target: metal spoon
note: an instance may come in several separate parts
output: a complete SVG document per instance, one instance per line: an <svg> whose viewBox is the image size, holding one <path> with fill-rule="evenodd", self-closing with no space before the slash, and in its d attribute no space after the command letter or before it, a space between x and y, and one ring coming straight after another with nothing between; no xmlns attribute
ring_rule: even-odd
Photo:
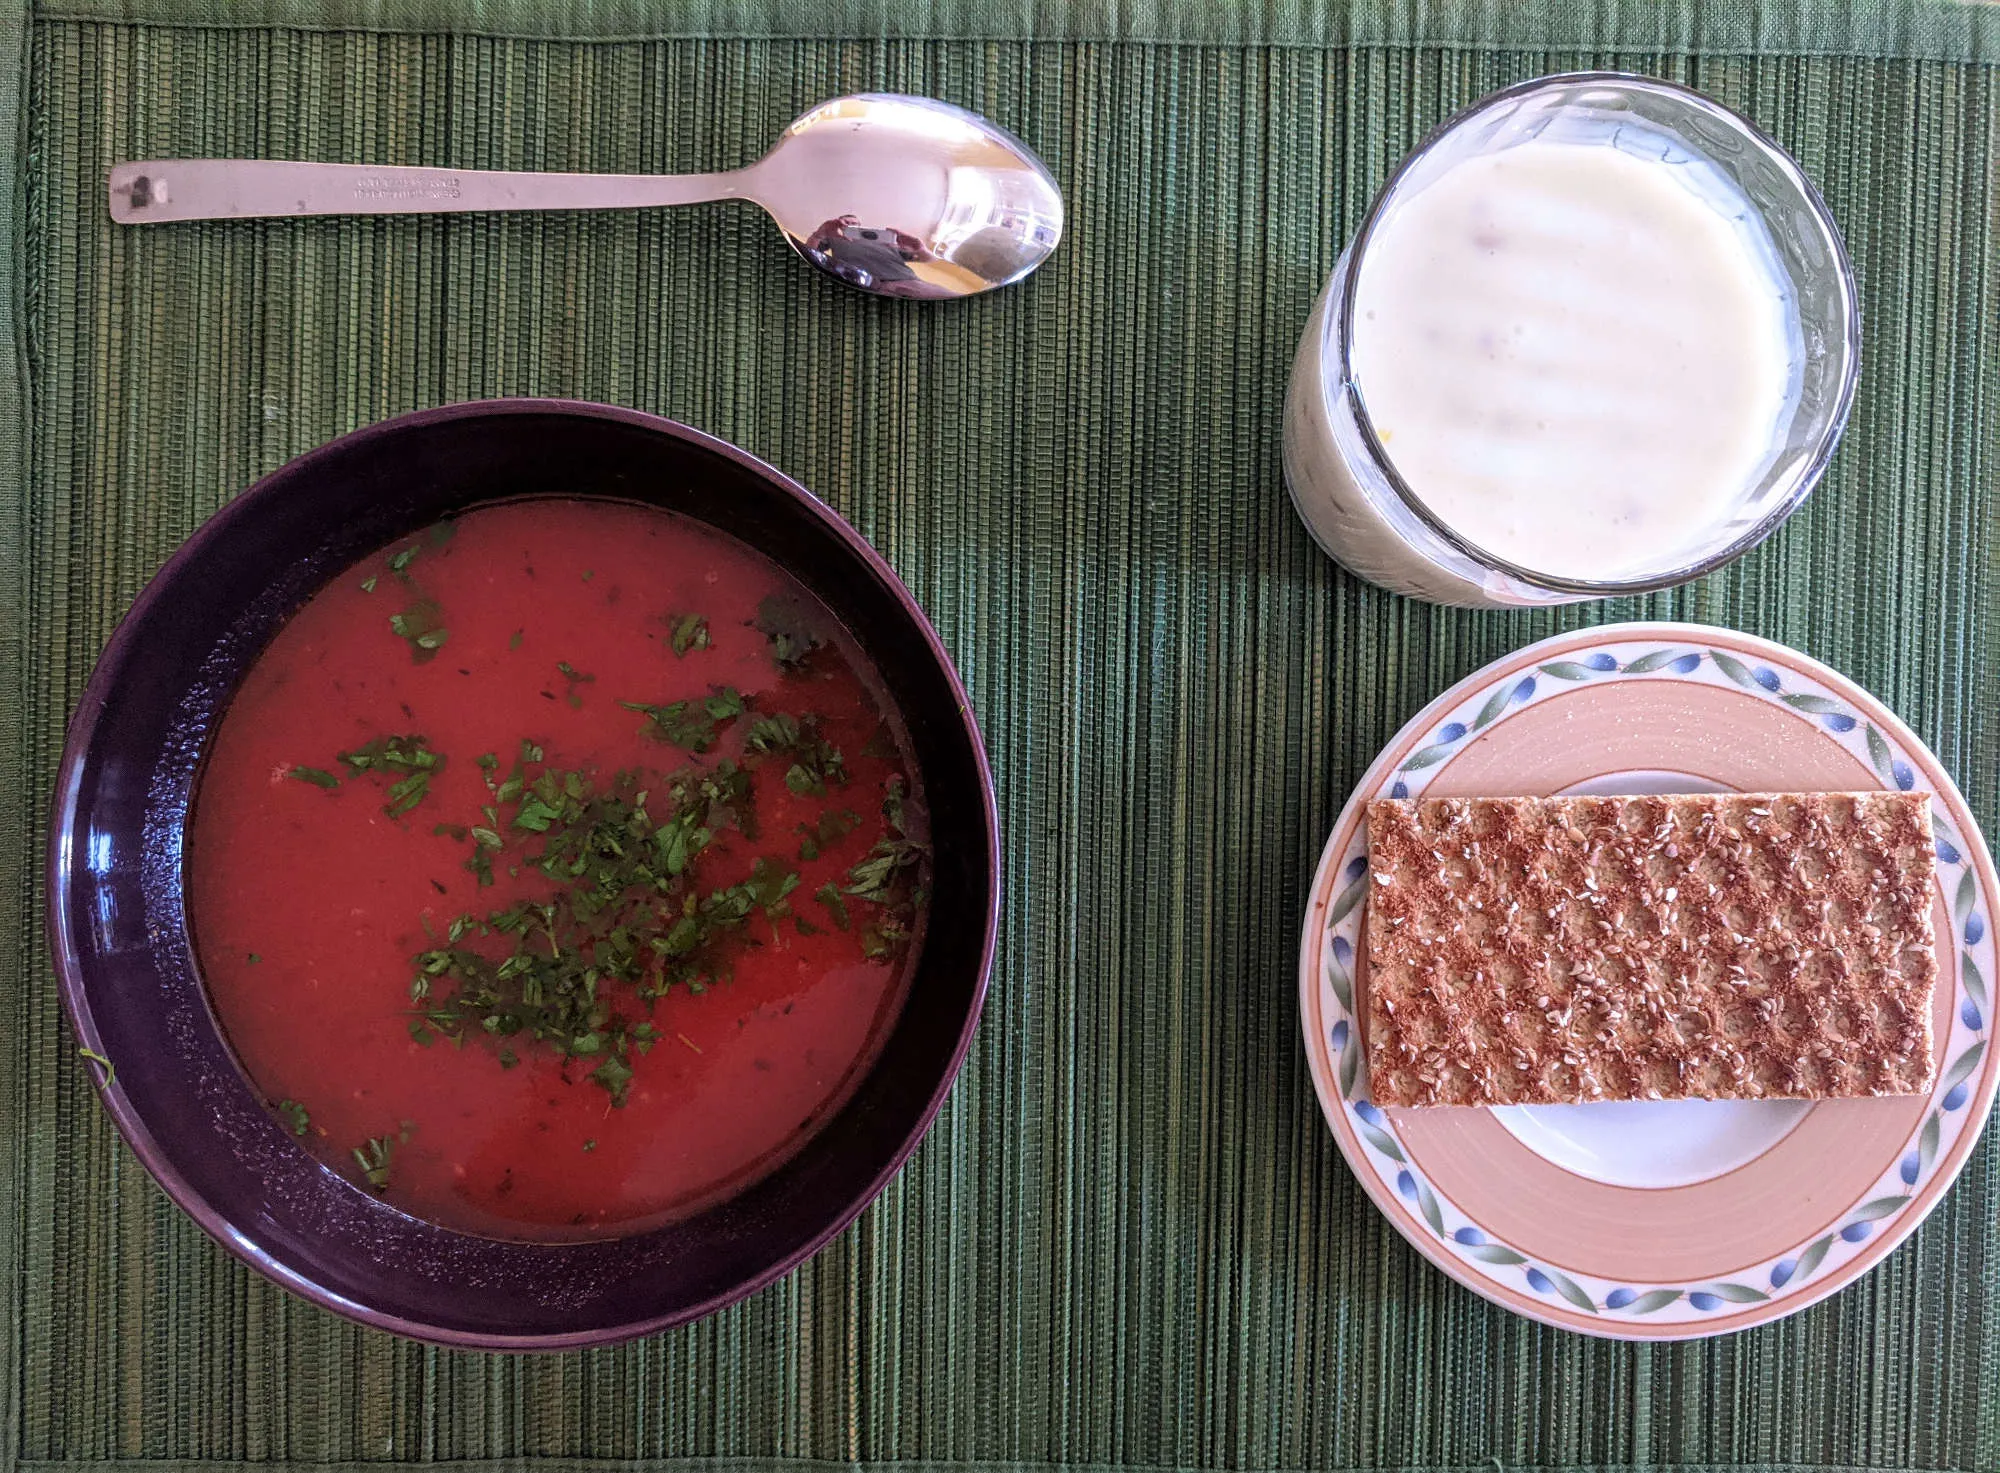
<svg viewBox="0 0 2000 1473"><path fill-rule="evenodd" d="M118 224L281 216L641 208L743 198L764 207L799 254L828 274L865 291L896 297L954 298L1010 284L1028 275L1055 249L1063 229L1062 197L1045 165L1013 134L976 114L936 100L897 94L860 94L823 102L794 121L764 158L738 171L686 175L610 175L422 169L263 160L165 160L117 164L108 175L110 214Z"/></svg>

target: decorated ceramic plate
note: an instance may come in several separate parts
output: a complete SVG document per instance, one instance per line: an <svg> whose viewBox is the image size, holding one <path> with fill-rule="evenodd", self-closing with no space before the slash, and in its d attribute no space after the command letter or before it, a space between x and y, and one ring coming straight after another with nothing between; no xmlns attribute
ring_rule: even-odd
<svg viewBox="0 0 2000 1473"><path fill-rule="evenodd" d="M1356 1177L1400 1231L1446 1273L1493 1301L1548 1325L1629 1340L1690 1338L1740 1330L1794 1313L1850 1283L1882 1260L1935 1206L1968 1157L2000 1084L2000 1058L1990 1046L1996 880L1986 847L1956 787L1929 750L1875 699L1833 671L1787 648L1722 629L1682 624L1625 624L1569 633L1516 652L1459 683L1406 725L1365 776L1335 826L1311 890L1302 951L1301 994L1306 1050L1323 1109ZM1741 791L1855 791L1873 788L1931 792L1939 879L1934 909L1940 968L1935 1000L1936 1082L1929 1096L1831 1101L1677 1102L1394 1111L1372 1105L1353 1001L1365 980L1366 803L1374 798Z"/></svg>

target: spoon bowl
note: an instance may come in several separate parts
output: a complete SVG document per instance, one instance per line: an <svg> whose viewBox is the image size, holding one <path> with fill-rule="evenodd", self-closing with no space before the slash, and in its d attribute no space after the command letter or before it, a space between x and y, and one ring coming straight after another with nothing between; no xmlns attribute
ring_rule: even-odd
<svg viewBox="0 0 2000 1473"><path fill-rule="evenodd" d="M1063 199L1041 159L1014 135L974 113L931 99L893 94L859 94L822 103L795 120L765 158L744 172L752 181L748 196L761 203L802 257L838 280L879 294L910 297L959 297L1020 281L1056 248L1063 230Z"/></svg>
<svg viewBox="0 0 2000 1473"><path fill-rule="evenodd" d="M877 295L948 300L1022 280L1058 246L1065 221L1062 196L1046 166L1019 138L983 117L939 100L871 92L821 102L792 122L766 156L743 169L709 174L623 175L392 168L370 165L231 159L141 161L116 164L107 177L109 212L118 224L287 216L648 208L734 199L760 204L804 259L846 284Z"/></svg>

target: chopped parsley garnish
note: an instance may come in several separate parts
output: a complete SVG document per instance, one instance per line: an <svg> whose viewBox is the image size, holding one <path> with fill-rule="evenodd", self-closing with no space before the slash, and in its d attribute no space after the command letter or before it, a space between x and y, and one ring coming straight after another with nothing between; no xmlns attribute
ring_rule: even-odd
<svg viewBox="0 0 2000 1473"><path fill-rule="evenodd" d="M815 824L800 824L795 827L801 838L799 857L802 862L810 862L817 859L825 847L844 837L858 826L859 818L851 809L823 811Z"/></svg>
<svg viewBox="0 0 2000 1473"><path fill-rule="evenodd" d="M518 628L510 637L508 647L509 651L518 650L523 642L525 631Z"/></svg>
<svg viewBox="0 0 2000 1473"><path fill-rule="evenodd" d="M803 719L784 713L757 716L749 728L745 743L745 753L760 756L792 755L793 760L785 774L786 786L795 794L802 796L825 796L829 785L845 785L848 776L840 750L820 735L816 718L809 715Z"/></svg>
<svg viewBox="0 0 2000 1473"><path fill-rule="evenodd" d="M400 817L415 808L428 793L432 775L443 767L445 759L430 748L422 735L392 735L379 738L354 751L338 753L338 760L357 776L373 772L397 775L387 790L384 812L391 817Z"/></svg>
<svg viewBox="0 0 2000 1473"><path fill-rule="evenodd" d="M435 600L422 596L408 608L391 616L389 622L392 632L409 643L413 663L425 663L434 658L448 640L448 632L442 622L442 610Z"/></svg>
<svg viewBox="0 0 2000 1473"><path fill-rule="evenodd" d="M310 1129L310 1119L307 1109L296 1100L286 1099L279 1102L276 1107L295 1137L305 1137Z"/></svg>
<svg viewBox="0 0 2000 1473"><path fill-rule="evenodd" d="M301 765L294 765L289 769L288 776L328 790L336 790L339 786L339 778L332 773L319 768Z"/></svg>
<svg viewBox="0 0 2000 1473"><path fill-rule="evenodd" d="M675 985L699 992L730 974L730 942L756 913L774 922L787 915L799 875L767 857L757 857L746 880L704 890L694 872L695 860L724 828L742 829L749 815L750 775L729 763L667 775L622 772L606 779L586 771L541 767L541 749L531 744L505 781L482 763L494 801L484 810L491 824L469 830L482 856L503 848L553 884L553 891L481 914L465 913L449 922L444 945L417 954L411 992L416 1025L455 1038L481 1035L544 1046L572 1063L622 1105L631 1077L631 1056L650 1049L659 1037L644 1012Z"/></svg>
<svg viewBox="0 0 2000 1473"><path fill-rule="evenodd" d="M690 652L710 648L711 638L708 623L705 617L695 613L670 617L672 631L670 641L675 656L684 657Z"/></svg>
<svg viewBox="0 0 2000 1473"><path fill-rule="evenodd" d="M760 603L753 625L769 639L771 658L783 670L794 671L804 668L813 653L826 645L824 636L808 611L798 599L778 594L766 596Z"/></svg>
<svg viewBox="0 0 2000 1473"><path fill-rule="evenodd" d="M910 942L916 914L926 899L920 880L922 865L929 847L908 836L906 825L904 780L898 775L887 782L881 810L890 832L876 842L865 857L849 870L846 896L871 902L879 908L872 925L863 932L863 952L874 959L894 955Z"/></svg>
<svg viewBox="0 0 2000 1473"><path fill-rule="evenodd" d="M365 593L371 593L375 590L378 580L376 576L371 575L360 584L361 591Z"/></svg>
<svg viewBox="0 0 2000 1473"><path fill-rule="evenodd" d="M566 701L573 709L580 709L583 703L579 690L580 685L595 682L596 675L580 671L569 662L565 660L557 662L557 669L566 681Z"/></svg>
<svg viewBox="0 0 2000 1473"><path fill-rule="evenodd" d="M396 1143L393 1137L372 1137L362 1145L353 1149L352 1155L362 1170L371 1188L379 1193L386 1190L390 1182L393 1156Z"/></svg>
<svg viewBox="0 0 2000 1473"><path fill-rule="evenodd" d="M849 931L852 925L850 913L838 887L830 882L822 885L816 893L815 897L829 912L838 928L843 931Z"/></svg>
<svg viewBox="0 0 2000 1473"><path fill-rule="evenodd" d="M623 708L644 714L649 720L648 734L698 755L714 746L720 724L744 715L746 702L739 692L730 687L716 687L710 696L697 700L682 700L662 705L625 701L618 702Z"/></svg>

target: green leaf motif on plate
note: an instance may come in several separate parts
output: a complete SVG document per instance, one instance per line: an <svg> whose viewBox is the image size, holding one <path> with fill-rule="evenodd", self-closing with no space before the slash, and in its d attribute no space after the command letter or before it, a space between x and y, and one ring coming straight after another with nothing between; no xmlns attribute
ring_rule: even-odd
<svg viewBox="0 0 2000 1473"><path fill-rule="evenodd" d="M1352 984L1350 979L1330 949L1327 954L1326 971L1327 979L1342 1008L1349 1013L1353 1013Z"/></svg>
<svg viewBox="0 0 2000 1473"><path fill-rule="evenodd" d="M1818 1267L1825 1258L1833 1241L1833 1234L1828 1234L1812 1243L1801 1253L1792 1280L1796 1281L1805 1279Z"/></svg>
<svg viewBox="0 0 2000 1473"><path fill-rule="evenodd" d="M1715 650L1711 650L1707 652L1713 662L1726 676L1739 685L1748 688L1754 687L1754 680L1746 666L1734 657Z"/></svg>
<svg viewBox="0 0 2000 1473"><path fill-rule="evenodd" d="M1666 1289L1653 1289L1639 1296L1629 1307L1631 1313L1637 1315L1652 1313L1677 1301L1682 1297L1682 1291Z"/></svg>
<svg viewBox="0 0 2000 1473"><path fill-rule="evenodd" d="M1976 897L1976 882L1971 868L1969 864L1957 888L1954 903L1955 918L1962 922L1969 911Z"/></svg>
<svg viewBox="0 0 2000 1473"><path fill-rule="evenodd" d="M1563 1298L1580 1309L1593 1314L1598 1313L1598 1307L1589 1294L1569 1277L1552 1267L1547 1267L1542 1270Z"/></svg>
<svg viewBox="0 0 2000 1473"><path fill-rule="evenodd" d="M1474 719L1471 729L1476 731L1482 729L1496 719L1506 705L1513 688L1512 683L1505 683L1493 693Z"/></svg>
<svg viewBox="0 0 2000 1473"><path fill-rule="evenodd" d="M1838 703L1822 696L1804 693L1782 694L1781 701L1796 709L1815 714L1846 714L1843 707Z"/></svg>
<svg viewBox="0 0 2000 1473"><path fill-rule="evenodd" d="M1665 649L1651 652L1635 659L1622 668L1624 674L1644 674L1656 671L1683 657L1683 652L1673 649Z"/></svg>
<svg viewBox="0 0 2000 1473"><path fill-rule="evenodd" d="M1768 1302L1769 1295L1750 1286L1736 1283L1719 1283L1710 1286L1709 1292L1726 1301L1737 1303L1751 1303Z"/></svg>
<svg viewBox="0 0 2000 1473"><path fill-rule="evenodd" d="M1340 1091L1343 1098L1353 1098L1360 1064L1360 1053L1357 1041L1351 1036L1343 1049L1340 1065Z"/></svg>
<svg viewBox="0 0 2000 1473"><path fill-rule="evenodd" d="M1852 1220L1858 1222L1874 1221L1890 1215L1907 1205L1913 1199L1907 1195L1893 1195L1874 1199L1862 1205L1853 1215Z"/></svg>
<svg viewBox="0 0 2000 1473"><path fill-rule="evenodd" d="M1872 723L1865 726L1866 743L1871 762L1879 773L1886 778L1892 778L1891 755L1885 740Z"/></svg>
<svg viewBox="0 0 2000 1473"><path fill-rule="evenodd" d="M1336 926L1352 912L1366 894L1369 875L1365 874L1345 888L1335 900L1328 916L1327 924L1329 928Z"/></svg>
<svg viewBox="0 0 2000 1473"><path fill-rule="evenodd" d="M1948 1069L1938 1087L1940 1092L1946 1092L1969 1077L1978 1065L1985 1047L1985 1041L1976 1042L1955 1060Z"/></svg>
<svg viewBox="0 0 2000 1473"><path fill-rule="evenodd" d="M1922 1169L1928 1170L1935 1158L1941 1135L1941 1112L1933 1111L1926 1121L1919 1138L1919 1158Z"/></svg>
<svg viewBox="0 0 2000 1473"><path fill-rule="evenodd" d="M1392 1136L1374 1126L1362 1122L1358 1124L1358 1131L1378 1152L1400 1163L1406 1162L1406 1157Z"/></svg>
<svg viewBox="0 0 2000 1473"><path fill-rule="evenodd" d="M1441 743L1421 748L1398 771L1409 772L1432 766L1442 761L1450 755L1451 744Z"/></svg>
<svg viewBox="0 0 2000 1473"><path fill-rule="evenodd" d="M1589 679L1595 672L1588 667L1571 661L1557 661L1539 666L1541 672L1560 679L1574 681Z"/></svg>
<svg viewBox="0 0 2000 1473"><path fill-rule="evenodd" d="M1467 1256L1485 1263L1504 1266L1517 1266L1528 1262L1524 1256L1501 1245L1489 1243L1469 1246L1465 1250Z"/></svg>
<svg viewBox="0 0 2000 1473"><path fill-rule="evenodd" d="M1446 1236L1441 1210L1435 1196L1425 1183L1417 1181L1418 1202L1423 1215L1436 1234L1441 1238Z"/></svg>
<svg viewBox="0 0 2000 1473"><path fill-rule="evenodd" d="M1987 994L1983 975L1969 952L1962 954L1961 968L1964 985L1975 1004L1984 1010L1987 1000Z"/></svg>

